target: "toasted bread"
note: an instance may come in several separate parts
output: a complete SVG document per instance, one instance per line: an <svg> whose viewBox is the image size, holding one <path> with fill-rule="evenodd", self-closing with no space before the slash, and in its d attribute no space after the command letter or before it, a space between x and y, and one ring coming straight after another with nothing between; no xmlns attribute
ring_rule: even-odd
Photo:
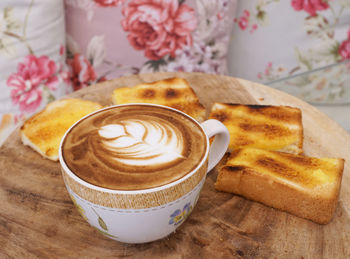
<svg viewBox="0 0 350 259"><path fill-rule="evenodd" d="M270 150L280 151L297 154L303 153L303 131L301 110L297 108L286 106L249 105L239 104L234 104L214 103L211 110L209 117L221 121L228 129L230 133L230 140L229 149L233 150L246 147L252 147Z"/></svg>
<svg viewBox="0 0 350 259"><path fill-rule="evenodd" d="M148 83L139 84L132 87L128 87L118 88L113 91L112 100L114 104L139 103L148 103L164 105L180 110L199 121L203 121L205 118L205 108L199 101L198 97L185 79L179 78L171 78Z"/></svg>
<svg viewBox="0 0 350 259"><path fill-rule="evenodd" d="M21 137L23 144L28 145L43 156L51 160L58 161L58 150L61 139L68 128L81 118L86 115L103 107L99 104L94 102L77 99L63 99L61 100L55 101L49 104L40 112L34 115L26 121L24 123L20 129Z"/></svg>
<svg viewBox="0 0 350 259"><path fill-rule="evenodd" d="M344 165L344 160L340 158L315 158L275 151L270 151L252 148L244 148L232 152L225 165L220 168L215 187L218 190L237 194L249 199L260 202L264 204L293 214L300 217L311 220L317 223L324 224L328 223L331 219L334 213L337 203L340 190L342 176Z"/></svg>

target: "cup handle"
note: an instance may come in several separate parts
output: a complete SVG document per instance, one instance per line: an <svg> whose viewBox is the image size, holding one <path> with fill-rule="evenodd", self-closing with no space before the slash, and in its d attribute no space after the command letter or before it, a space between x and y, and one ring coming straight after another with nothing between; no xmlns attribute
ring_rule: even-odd
<svg viewBox="0 0 350 259"><path fill-rule="evenodd" d="M230 140L230 135L225 125L219 121L214 119L210 119L205 121L201 124L208 138L215 136L214 140L210 147L209 151L208 164L208 168L207 172L211 171L219 162L225 154L227 150Z"/></svg>

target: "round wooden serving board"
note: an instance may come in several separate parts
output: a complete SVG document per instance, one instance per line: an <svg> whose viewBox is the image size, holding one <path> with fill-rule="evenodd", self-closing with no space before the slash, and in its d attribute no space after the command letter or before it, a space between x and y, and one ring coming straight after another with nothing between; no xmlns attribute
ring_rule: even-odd
<svg viewBox="0 0 350 259"><path fill-rule="evenodd" d="M95 101L105 105L111 105L111 92L118 87L130 86L143 82L149 82L174 76L186 78L197 94L202 104L206 106L208 115L213 102L224 102L250 104L286 105L302 109L304 132L304 153L309 156L324 157L341 157L346 160L339 202L333 220L327 225L320 225L232 194L216 191L214 185L217 175L216 169L209 173L197 204L192 213L182 226L174 233L162 240L140 245L123 244L105 237L87 224L72 203L63 183L59 163L47 160L21 142L18 128L9 138L0 149L0 257L29 258L102 258L121 257L144 258L288 258L350 258L350 135L325 115L312 106L294 97L262 85L235 78L197 73L155 73L120 78L77 91L69 96Z"/></svg>

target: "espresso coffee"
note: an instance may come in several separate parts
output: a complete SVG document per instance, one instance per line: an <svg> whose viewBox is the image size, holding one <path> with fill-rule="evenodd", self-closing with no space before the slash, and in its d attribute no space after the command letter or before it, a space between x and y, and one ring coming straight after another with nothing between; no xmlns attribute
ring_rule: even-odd
<svg viewBox="0 0 350 259"><path fill-rule="evenodd" d="M179 112L161 107L138 104L134 105L111 107L88 116L71 128L62 144L62 153L64 161L70 170L81 179L96 186L117 190L136 190L147 189L164 185L176 181L195 169L205 156L207 148L206 136L201 127L191 119Z"/></svg>

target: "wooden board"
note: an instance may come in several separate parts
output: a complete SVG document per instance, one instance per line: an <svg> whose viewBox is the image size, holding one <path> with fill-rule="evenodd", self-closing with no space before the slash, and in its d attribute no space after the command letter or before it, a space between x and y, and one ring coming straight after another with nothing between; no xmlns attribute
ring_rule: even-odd
<svg viewBox="0 0 350 259"><path fill-rule="evenodd" d="M71 96L99 102L103 105L111 105L111 93L116 87L129 86L142 82L148 82L173 76L183 77L187 79L209 112L213 101L254 104L288 105L301 108L303 113L303 123L305 130L304 150L306 155L321 157L344 157L346 161L339 203L333 221L325 226L316 224L311 222L228 193L218 192L213 188L217 173L214 169L208 176L197 205L188 219L177 231L165 239L151 243L138 245L123 244L104 237L85 222L73 205L67 193L61 176L59 164L45 159L28 147L21 144L18 129L13 133L0 149L0 257L29 258L33 257L54 258L99 258L122 257L145 258L221 258L225 257L260 258L350 258L350 137L347 132L318 110L302 101L291 96L259 84L223 76L208 75L197 73L188 74L184 73L154 73L121 78L75 92Z"/></svg>

